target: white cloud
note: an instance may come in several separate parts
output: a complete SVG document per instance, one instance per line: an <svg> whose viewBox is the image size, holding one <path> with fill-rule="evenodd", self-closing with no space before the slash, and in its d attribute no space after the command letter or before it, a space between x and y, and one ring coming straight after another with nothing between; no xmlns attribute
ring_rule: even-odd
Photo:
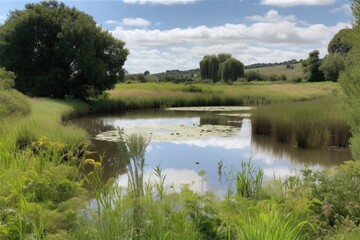
<svg viewBox="0 0 360 240"><path fill-rule="evenodd" d="M350 23L340 22L333 26L329 26L322 24L305 24L300 20L291 15L283 16L276 11L270 10L266 14L257 16L250 16L246 18L257 22L249 24L226 24L218 26L200 26L184 28L175 28L166 30L137 28L135 29L126 29L120 25L110 32L117 38L126 42L126 46L131 52L126 62L125 67L129 72L134 73L143 72L148 69L151 73L162 72L166 70L176 69L185 70L199 67L199 62L204 55L224 52L228 52L246 64L261 62L279 62L291 59L302 59L307 58L308 52L314 49L320 50L322 57L326 52L327 44L336 33L341 29L347 27L352 27Z"/></svg>
<svg viewBox="0 0 360 240"><path fill-rule="evenodd" d="M104 23L112 25L117 25L122 24L118 21L114 20L108 20Z"/></svg>
<svg viewBox="0 0 360 240"><path fill-rule="evenodd" d="M329 5L334 3L336 1L334 0L262 0L261 3L261 4L265 5L269 5L283 7L291 7L301 5Z"/></svg>
<svg viewBox="0 0 360 240"><path fill-rule="evenodd" d="M340 6L340 7L332 9L332 10L329 11L332 13L343 13L347 15L347 16L351 16L352 14L352 12L350 4L344 4Z"/></svg>
<svg viewBox="0 0 360 240"><path fill-rule="evenodd" d="M184 4L188 4L196 2L198 0L123 0L124 3L133 4L156 4L167 5Z"/></svg>
<svg viewBox="0 0 360 240"><path fill-rule="evenodd" d="M296 21L296 17L294 15L282 16L279 15L278 11L270 9L264 16L259 15L249 16L245 18L247 19L259 22L273 22L288 21L292 21L290 22Z"/></svg>
<svg viewBox="0 0 360 240"><path fill-rule="evenodd" d="M126 26L142 27L146 27L150 25L151 23L151 22L145 19L141 18L124 18L122 21L123 25Z"/></svg>

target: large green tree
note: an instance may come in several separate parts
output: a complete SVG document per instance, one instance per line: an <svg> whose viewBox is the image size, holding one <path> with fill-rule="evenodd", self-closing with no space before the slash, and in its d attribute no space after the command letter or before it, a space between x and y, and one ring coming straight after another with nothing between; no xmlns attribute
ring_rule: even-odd
<svg viewBox="0 0 360 240"><path fill-rule="evenodd" d="M336 82L338 79L340 74L345 68L345 60L344 56L339 53L331 53L324 58L319 69L322 73L323 71L325 80L330 81Z"/></svg>
<svg viewBox="0 0 360 240"><path fill-rule="evenodd" d="M346 59L346 66L345 71L341 74L340 79L340 83L343 88L345 93L347 96L347 107L348 117L351 128L352 136L350 144L352 155L355 160L360 160L360 93L360 0L353 0L352 5L353 14L355 19L352 31L351 38L346 39L347 42L350 42L351 50L348 55Z"/></svg>
<svg viewBox="0 0 360 240"><path fill-rule="evenodd" d="M212 80L215 84L215 82L219 81L219 74L218 76L219 69L219 65L220 63L216 55L206 55L208 56L204 56L203 58L200 62L200 73L201 77L203 80L207 79Z"/></svg>
<svg viewBox="0 0 360 240"><path fill-rule="evenodd" d="M319 57L319 51L317 50L313 50L313 51L309 53L309 57L305 60L302 63L302 65L304 73L305 80L311 82L315 82L324 81L324 76L323 72L319 69L321 64L321 61Z"/></svg>
<svg viewBox="0 0 360 240"><path fill-rule="evenodd" d="M98 95L113 87L116 82L123 78L124 71L122 67L128 54L128 50L124 48L124 42L116 39L96 24L92 17L74 8L70 8L56 1L46 1L35 4L27 4L24 10L18 10L11 12L7 20L0 28L0 65L16 74L15 88L29 95L62 98L66 97L85 98Z"/></svg>
<svg viewBox="0 0 360 240"><path fill-rule="evenodd" d="M234 58L230 57L222 63L221 62L220 68L220 72L221 78L224 82L229 83L236 81L239 78L244 77L244 65L238 60Z"/></svg>
<svg viewBox="0 0 360 240"><path fill-rule="evenodd" d="M337 53L344 55L346 55L351 49L350 38L351 40L352 29L350 29L344 28L346 29L341 29L332 39L329 43L328 46L328 54Z"/></svg>

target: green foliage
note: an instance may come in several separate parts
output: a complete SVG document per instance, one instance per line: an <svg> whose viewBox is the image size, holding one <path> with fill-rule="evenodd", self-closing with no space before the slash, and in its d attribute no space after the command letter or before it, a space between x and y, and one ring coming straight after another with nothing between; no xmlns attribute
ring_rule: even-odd
<svg viewBox="0 0 360 240"><path fill-rule="evenodd" d="M219 81L219 70L220 62L216 55L206 55L208 56L204 56L202 60L200 62L200 75L203 80L208 79L210 79L215 83Z"/></svg>
<svg viewBox="0 0 360 240"><path fill-rule="evenodd" d="M319 69L321 65L321 61L319 57L319 51L317 50L313 50L313 51L309 53L309 55L308 59L304 60L302 63L304 74L305 81L314 82L324 81L324 76L323 72Z"/></svg>
<svg viewBox="0 0 360 240"><path fill-rule="evenodd" d="M255 81L262 81L266 80L266 76L257 71L253 70L250 70L245 73L245 78L246 78L248 82Z"/></svg>
<svg viewBox="0 0 360 240"><path fill-rule="evenodd" d="M336 82L338 79L340 74L345 68L345 60L343 56L341 54L337 53L327 55L324 59L323 58L320 68L318 69L324 73L325 80Z"/></svg>
<svg viewBox="0 0 360 240"><path fill-rule="evenodd" d="M304 170L303 175L304 189L310 199L316 199L320 200L319 203L313 206L314 211L318 214L318 221L321 228L321 234L332 234L335 228L341 229L341 227L350 227L350 229L356 229L359 224L360 214L360 177L359 173L360 169L360 165L359 161L349 161L340 166L320 172L313 172L310 170Z"/></svg>
<svg viewBox="0 0 360 240"><path fill-rule="evenodd" d="M31 111L31 107L29 101L29 99L22 94L13 89L5 90L0 89L0 124L6 117L15 116L27 116Z"/></svg>
<svg viewBox="0 0 360 240"><path fill-rule="evenodd" d="M360 27L359 23L360 13L360 4L358 0L354 0L352 6L353 13L356 20L356 24L354 26L352 30L351 39L347 39L352 47L352 48L346 59L346 66L345 71L341 74L340 79L340 83L344 91L347 96L347 105L346 109L348 114L348 120L351 127L352 136L350 148L352 152L352 155L355 160L359 160L360 158L360 100L359 96L360 92L360 84L359 80L360 72Z"/></svg>
<svg viewBox="0 0 360 240"><path fill-rule="evenodd" d="M0 90L6 90L11 89L13 88L15 83L14 78L15 80L15 74L11 72L6 71L2 68L0 68Z"/></svg>
<svg viewBox="0 0 360 240"><path fill-rule="evenodd" d="M224 82L229 83L231 83L242 77L244 77L244 66L241 62L234 58L230 57L220 64L220 70L219 68L221 78Z"/></svg>
<svg viewBox="0 0 360 240"><path fill-rule="evenodd" d="M328 46L328 52L329 54L333 54L337 53L342 55L346 55L351 49L350 40L352 32L353 32L352 29L341 29L332 39L329 43Z"/></svg>
<svg viewBox="0 0 360 240"><path fill-rule="evenodd" d="M217 55L219 56L214 55L210 55L204 56L200 63L200 74L202 80L211 79L215 84L220 79L227 83L235 82L239 78L244 77L244 65L239 61L231 56L230 54L222 53Z"/></svg>
<svg viewBox="0 0 360 240"><path fill-rule="evenodd" d="M263 178L264 173L262 169L257 169L257 172L251 163L251 159L247 162L243 161L241 163L241 171L237 173L236 178L236 182L235 182L237 194L242 197L247 198L256 198L260 197L261 191L262 190Z"/></svg>
<svg viewBox="0 0 360 240"><path fill-rule="evenodd" d="M237 239L241 239L256 240L261 239L272 240L285 239L283 240L304 239L308 239L307 234L304 234L304 230L309 226L311 227L311 224L306 220L301 221L292 213L284 214L277 205L272 206L269 204L264 204L266 205L261 207L261 211L259 212L255 210L254 213L248 212L244 214L244 223L236 227Z"/></svg>
<svg viewBox="0 0 360 240"><path fill-rule="evenodd" d="M0 124L5 117L14 116L25 116L29 114L31 110L31 108L28 100L25 96L14 90L12 88L14 84L15 75L11 72L7 72L2 68L0 68Z"/></svg>
<svg viewBox="0 0 360 240"><path fill-rule="evenodd" d="M7 69L16 73L17 77L14 87L25 93L36 96L45 96L57 98L63 98L67 96L78 98L85 98L98 95L110 88L124 76L122 67L129 52L124 47L124 43L116 39L96 25L95 21L91 17L76 9L67 7L62 3L54 1L49 1L36 4L27 4L24 10L15 10L1 27L0 64Z"/></svg>

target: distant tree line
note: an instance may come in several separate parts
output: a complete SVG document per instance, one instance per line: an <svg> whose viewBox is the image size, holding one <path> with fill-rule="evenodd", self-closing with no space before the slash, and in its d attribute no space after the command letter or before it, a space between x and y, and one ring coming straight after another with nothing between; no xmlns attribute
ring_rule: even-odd
<svg viewBox="0 0 360 240"><path fill-rule="evenodd" d="M301 60L292 59L292 60L285 61L281 62L269 63L258 63L247 65L246 64L245 69L249 69L265 67L269 67L282 65L286 65L287 68L292 68L293 65L301 62Z"/></svg>

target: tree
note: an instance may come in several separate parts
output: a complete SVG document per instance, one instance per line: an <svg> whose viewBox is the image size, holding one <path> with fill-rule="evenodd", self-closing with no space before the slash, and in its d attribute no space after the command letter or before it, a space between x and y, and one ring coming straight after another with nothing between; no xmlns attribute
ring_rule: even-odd
<svg viewBox="0 0 360 240"><path fill-rule="evenodd" d="M231 57L232 54L222 53L217 55L210 55L204 56L200 63L200 71L201 79L205 80L206 79L211 79L215 83L221 79L225 82L229 82L236 81L239 77L244 77L244 66L241 62L236 59Z"/></svg>
<svg viewBox="0 0 360 240"><path fill-rule="evenodd" d="M123 66L129 51L124 48L124 43L114 38L100 27L96 26L96 22L88 15L74 8L70 8L56 1L46 1L36 4L27 4L24 10L17 10L11 13L7 20L0 28L0 65L4 66L7 70L15 72L17 76L14 87L28 95L61 98L68 96L78 98L85 98L102 94L104 90L111 89L124 75Z"/></svg>
<svg viewBox="0 0 360 240"><path fill-rule="evenodd" d="M326 81L327 80L335 82L337 81L341 71L345 70L345 60L343 56L339 53L334 53L326 56L323 60L319 69L324 73L324 77Z"/></svg>
<svg viewBox="0 0 360 240"><path fill-rule="evenodd" d="M322 71L319 68L321 64L321 61L319 57L319 51L317 50L313 50L313 51L309 53L309 58L303 61L302 60L302 65L304 72L305 76L305 80L309 81L310 82L316 82L323 81L324 79L324 75Z"/></svg>
<svg viewBox="0 0 360 240"><path fill-rule="evenodd" d="M219 73L218 75L219 70L219 66L220 64L218 59L216 55L206 55L208 56L204 56L203 58L200 62L200 69L201 79L206 80L204 79L209 79L213 81L215 84L219 79Z"/></svg>
<svg viewBox="0 0 360 240"><path fill-rule="evenodd" d="M329 43L328 46L328 50L329 54L334 53L338 53L344 55L346 55L351 49L350 41L349 40L351 39L352 29L341 29L332 39Z"/></svg>
<svg viewBox="0 0 360 240"><path fill-rule="evenodd" d="M360 73L360 10L360 0L353 0L352 7L354 17L356 20L353 27L352 31L352 36L350 40L351 50L347 56L346 67L342 74L340 75L340 79L339 81L347 97L347 105L346 109L348 114L348 121L350 125L351 129L352 136L350 142L350 147L352 155L355 160L360 160L360 95L360 83L359 79Z"/></svg>
<svg viewBox="0 0 360 240"><path fill-rule="evenodd" d="M244 77L244 66L241 62L234 58L231 57L229 58L220 64L220 72L221 78L224 82L229 83L236 81L239 78Z"/></svg>
<svg viewBox="0 0 360 240"><path fill-rule="evenodd" d="M217 55L218 61L219 59L220 64L226 61L227 59L232 58L232 55L228 53L221 53Z"/></svg>

